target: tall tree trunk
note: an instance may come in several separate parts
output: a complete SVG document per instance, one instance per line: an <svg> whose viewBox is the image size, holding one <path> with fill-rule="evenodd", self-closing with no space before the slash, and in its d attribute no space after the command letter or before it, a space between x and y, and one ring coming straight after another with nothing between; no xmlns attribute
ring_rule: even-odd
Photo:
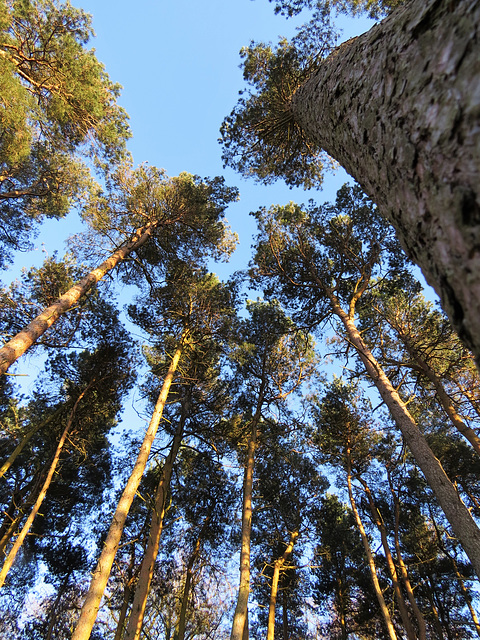
<svg viewBox="0 0 480 640"><path fill-rule="evenodd" d="M57 595L53 604L49 612L49 616L50 618L44 640L51 640L56 620L57 620L57 609L62 597L66 590L72 573L71 570L66 576L63 581L59 588Z"/></svg>
<svg viewBox="0 0 480 640"><path fill-rule="evenodd" d="M375 563L366 532L356 505L353 493L352 484L352 479L350 465L350 460L347 463L347 480L348 492L353 514L359 530L362 540L370 571L371 577L375 592L387 630L390 640L397 640L397 636L387 607L383 595L378 579Z"/></svg>
<svg viewBox="0 0 480 640"><path fill-rule="evenodd" d="M434 455L404 403L394 388L362 338L351 316L342 309L334 296L330 295L333 312L339 317L345 328L349 342L353 345L364 365L367 373L375 385L379 393L389 410L407 445L433 491L453 530L463 547L478 576L480 577L480 530L445 472L440 462Z"/></svg>
<svg viewBox="0 0 480 640"><path fill-rule="evenodd" d="M275 612L280 572L288 558L292 553L294 545L299 534L298 530L291 533L289 542L284 552L274 563L274 572L272 580L268 619L267 636L267 640L274 640L275 622Z"/></svg>
<svg viewBox="0 0 480 640"><path fill-rule="evenodd" d="M136 231L131 240L120 247L106 260L66 292L54 303L47 308L0 349L0 375L5 373L12 364L53 325L60 316L67 311L100 280L110 271L135 250L143 246L150 236L158 223L146 225Z"/></svg>
<svg viewBox="0 0 480 640"><path fill-rule="evenodd" d="M419 640L426 640L426 625L424 617L418 606L410 581L405 563L401 552L399 536L400 510L400 506L398 496L394 490L390 471L387 466L387 474L390 488L394 503L394 516L395 520L394 529L394 537L397 560L405 589L411 606L417 621L418 629L418 634Z"/></svg>
<svg viewBox="0 0 480 640"><path fill-rule="evenodd" d="M400 328L395 327L399 337L411 357L418 365L423 373L434 386L438 399L445 412L453 425L470 443L478 455L480 455L480 439L474 430L466 424L456 410L454 405L451 399L448 395L443 385L441 380L431 367L421 356L410 342L410 341Z"/></svg>
<svg viewBox="0 0 480 640"><path fill-rule="evenodd" d="M44 420L30 429L25 435L10 456L3 464L0 469L0 478L4 476L11 467L24 448L38 431L48 425L60 412L63 407L59 407L54 413Z"/></svg>
<svg viewBox="0 0 480 640"><path fill-rule="evenodd" d="M339 162L377 204L381 213L393 224L403 245L440 297L442 305L464 343L480 358L480 114L478 109L480 85L480 65L478 51L480 4L475 0L414 0L400 7L366 33L339 46L293 95L290 107L292 117L308 137Z"/></svg>
<svg viewBox="0 0 480 640"><path fill-rule="evenodd" d="M382 545L389 570L400 614L406 633L408 640L416 640L417 636L410 619L407 608L400 585L396 567L392 555L387 535L385 524L380 514L376 505L370 489L368 485L362 477L356 476L357 480L361 483L367 496L372 517L380 533Z"/></svg>
<svg viewBox="0 0 480 640"><path fill-rule="evenodd" d="M141 446L133 469L126 486L116 508L104 546L91 580L90 586L71 640L89 640L92 630L108 580L127 516L147 464L151 448L157 432L171 385L183 350L186 336L182 335L181 339L172 359L155 407L150 423Z"/></svg>
<svg viewBox="0 0 480 640"><path fill-rule="evenodd" d="M207 515L202 525L202 527L198 535L194 549L189 558L187 565L186 576L182 599L178 628L177 640L184 640L185 636L187 610L193 575L193 567L198 558L202 542L206 534L211 517L212 512L214 507L212 506Z"/></svg>
<svg viewBox="0 0 480 640"><path fill-rule="evenodd" d="M59 461L64 444L72 425L75 414L79 404L83 398L88 389L93 384L93 380L78 397L73 407L66 425L58 444L51 464L42 488L26 521L15 542L5 560L0 575L0 589L3 585L7 575L25 538L29 531L44 499L49 488Z"/></svg>
<svg viewBox="0 0 480 640"><path fill-rule="evenodd" d="M156 558L158 554L159 545L166 508L166 500L174 464L182 441L185 423L190 409L191 390L187 390L183 403L181 415L175 433L171 448L163 467L160 480L157 488L154 507L147 546L145 551L140 570L131 611L124 639L131 640L140 638L147 599L153 575Z"/></svg>
<svg viewBox="0 0 480 640"><path fill-rule="evenodd" d="M230 640L248 640L248 602L250 587L250 545L252 521L252 496L254 461L257 438L258 425L261 417L264 391L264 385L262 385L255 414L252 420L250 436L248 443L244 474L243 490L242 523L240 567L240 583Z"/></svg>
<svg viewBox="0 0 480 640"><path fill-rule="evenodd" d="M135 569L135 543L134 541L131 548L130 561L128 567L123 593L122 603L115 633L114 640L121 640L123 633L132 591L132 585L136 578L138 573Z"/></svg>

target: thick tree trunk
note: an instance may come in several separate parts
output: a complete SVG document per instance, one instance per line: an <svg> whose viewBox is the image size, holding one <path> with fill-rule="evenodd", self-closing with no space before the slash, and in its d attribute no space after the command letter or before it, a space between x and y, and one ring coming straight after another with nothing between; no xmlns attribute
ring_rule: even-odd
<svg viewBox="0 0 480 640"><path fill-rule="evenodd" d="M433 491L453 530L470 560L478 576L480 577L480 530L445 472L440 462L433 453L407 408L363 340L352 318L341 308L336 300L332 295L331 299L333 312L339 317L344 326L350 343L356 350L365 367L366 371L389 410L407 445Z"/></svg>
<svg viewBox="0 0 480 640"><path fill-rule="evenodd" d="M368 485L363 478L357 476L358 481L362 484L364 490L367 496L372 517L380 533L382 545L389 570L400 614L408 640L416 640L417 636L410 619L407 608L400 585L396 567L392 555L384 522L379 512L370 489Z"/></svg>
<svg viewBox="0 0 480 640"><path fill-rule="evenodd" d="M93 384L93 380L82 393L78 397L73 407L66 425L58 444L51 464L45 480L33 507L23 527L13 545L4 562L0 575L0 588L2 587L9 571L15 560L16 556L22 545L24 540L30 529L49 488L59 461L64 444L72 425L75 413L88 388Z"/></svg>
<svg viewBox="0 0 480 640"><path fill-rule="evenodd" d="M141 633L146 604L155 566L166 508L166 500L174 464L182 441L185 423L190 409L190 392L187 391L182 408L182 412L177 427L169 454L165 461L160 480L157 488L148 541L139 574L131 611L125 635L125 640L137 640Z"/></svg>
<svg viewBox="0 0 480 640"><path fill-rule="evenodd" d="M89 640L92 630L108 580L127 516L147 464L151 448L157 432L171 385L183 350L185 337L183 335L172 359L147 430L133 469L116 509L104 546L92 578L88 592L76 627L72 636L72 640Z"/></svg>
<svg viewBox="0 0 480 640"><path fill-rule="evenodd" d="M240 566L240 583L230 640L248 640L248 602L250 587L250 545L252 521L252 496L254 460L257 438L257 430L261 415L261 410L263 402L264 386L262 385L255 415L252 420L250 437L248 443L244 474L243 491L242 524Z"/></svg>
<svg viewBox="0 0 480 640"><path fill-rule="evenodd" d="M403 245L440 297L442 305L463 341L480 360L480 109L480 55L479 46L480 4L475 0L413 0L398 9L368 32L339 46L293 96L291 103L292 116L305 133L342 165L379 207L380 211L395 227Z"/></svg>
<svg viewBox="0 0 480 640"><path fill-rule="evenodd" d="M57 319L68 310L100 280L131 253L142 246L150 236L156 225L150 224L137 230L131 240L120 247L105 261L62 295L56 302L48 307L20 332L4 345L0 350L0 375L5 373L8 369L28 348L34 344Z"/></svg>
<svg viewBox="0 0 480 640"><path fill-rule="evenodd" d="M397 640L397 636L387 607L383 595L378 579L375 563L366 532L356 505L353 493L351 477L350 463L348 463L347 474L347 484L349 497L353 514L359 530L362 540L370 571L371 577L375 592L388 633L390 640Z"/></svg>
<svg viewBox="0 0 480 640"><path fill-rule="evenodd" d="M267 640L274 640L275 622L275 613L279 579L280 575L280 572L289 556L290 556L299 533L297 530L291 533L289 542L283 554L274 563L274 572L272 580L269 607L269 611L267 633Z"/></svg>

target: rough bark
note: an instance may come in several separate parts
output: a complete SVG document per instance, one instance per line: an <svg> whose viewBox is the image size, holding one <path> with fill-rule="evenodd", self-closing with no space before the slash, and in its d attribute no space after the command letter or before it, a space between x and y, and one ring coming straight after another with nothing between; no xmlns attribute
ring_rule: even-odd
<svg viewBox="0 0 480 640"><path fill-rule="evenodd" d="M162 417L163 411L174 376L182 353L185 336L182 336L171 362L161 390L148 428L141 446L132 472L116 508L106 540L91 581L89 589L76 627L72 636L72 640L88 640L91 634L119 544L127 516L147 464L149 455Z"/></svg>
<svg viewBox="0 0 480 640"><path fill-rule="evenodd" d="M269 607L269 611L267 633L267 640L274 640L275 622L275 613L279 579L280 575L280 572L288 558L292 553L294 545L299 534L298 530L291 533L289 542L282 555L274 563L274 572L272 580Z"/></svg>
<svg viewBox="0 0 480 640"><path fill-rule="evenodd" d="M332 295L332 310L340 319L345 328L349 341L356 350L364 365L366 371L389 410L406 443L432 490L477 574L480 578L480 530L444 470L440 462L433 453L410 413L384 372L363 340L352 318L341 307Z"/></svg>
<svg viewBox="0 0 480 640"><path fill-rule="evenodd" d="M54 303L47 308L0 349L0 375L5 374L9 367L39 339L45 332L61 315L70 309L100 280L123 260L135 250L141 247L151 235L155 225L149 224L137 230L131 240L120 247L106 260L66 292Z"/></svg>
<svg viewBox="0 0 480 640"><path fill-rule="evenodd" d="M78 397L73 407L66 425L58 444L51 464L45 480L32 509L23 527L13 545L4 562L0 575L0 589L4 584L5 580L8 573L15 560L16 556L24 541L42 504L52 480L62 452L65 441L71 429L75 413L88 388L93 384L93 380L82 393Z"/></svg>
<svg viewBox="0 0 480 640"><path fill-rule="evenodd" d="M230 640L244 640L245 634L248 639L248 602L250 587L250 545L252 521L252 495L254 460L256 446L258 425L260 420L263 401L264 386L262 386L255 414L252 420L250 436L248 443L244 474L243 491L242 524L240 566L240 583Z"/></svg>
<svg viewBox="0 0 480 640"><path fill-rule="evenodd" d="M147 546L142 560L130 616L125 634L125 640L131 640L140 638L146 605L154 570L155 563L157 556L166 508L166 500L174 464L182 441L185 424L190 407L190 395L188 390L182 408L182 412L177 427L169 454L166 458L156 493L154 507Z"/></svg>
<svg viewBox="0 0 480 640"><path fill-rule="evenodd" d="M367 496L372 517L380 533L381 539L386 561L388 566L400 614L408 640L416 640L417 636L409 616L408 610L401 589L397 571L388 540L386 528L383 520L379 512L370 489L368 485L363 478L357 476L358 481L360 482Z"/></svg>
<svg viewBox="0 0 480 640"><path fill-rule="evenodd" d="M375 563L368 539L359 513L356 504L353 493L352 484L352 479L350 465L350 461L347 464L347 484L349 497L353 514L359 530L367 559L374 589L388 633L390 640L397 640L397 636L387 607L383 595L377 576Z"/></svg>
<svg viewBox="0 0 480 640"><path fill-rule="evenodd" d="M398 9L366 33L341 45L295 93L291 101L291 114L307 135L339 162L377 204L381 212L395 227L403 245L440 297L442 305L463 341L480 360L480 63L479 45L480 4L475 0L413 0Z"/></svg>

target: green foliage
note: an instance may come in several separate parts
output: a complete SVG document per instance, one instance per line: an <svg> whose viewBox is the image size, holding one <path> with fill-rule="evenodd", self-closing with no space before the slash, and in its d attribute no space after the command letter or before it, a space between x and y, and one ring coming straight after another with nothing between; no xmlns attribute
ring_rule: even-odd
<svg viewBox="0 0 480 640"><path fill-rule="evenodd" d="M253 42L242 50L244 79L251 88L241 96L237 105L223 123L220 130L224 164L232 167L245 176L253 176L261 182L269 183L282 176L290 186L303 186L307 188L322 185L324 165L332 162L323 151L310 142L294 119L290 111L290 100L294 93L315 70L322 59L331 51L335 38L332 26L327 21L320 25L310 24L296 35L290 43L284 39L274 48L270 45Z"/></svg>
<svg viewBox="0 0 480 640"><path fill-rule="evenodd" d="M304 9L328 12L334 10L340 13L344 13L348 15L356 15L362 13L366 13L372 18L377 18L385 16L396 7L404 3L406 0L268 0L275 3L275 13L279 13L288 17L296 15Z"/></svg>
<svg viewBox="0 0 480 640"><path fill-rule="evenodd" d="M9 248L26 248L33 223L43 217L63 217L74 203L88 199L96 188L85 160L91 161L104 173L126 156L126 141L130 135L126 113L117 104L120 87L110 81L102 65L86 46L92 34L91 17L83 11L54 0L2 0L0 4L0 124L0 240L3 246L0 255L0 265L10 259Z"/></svg>

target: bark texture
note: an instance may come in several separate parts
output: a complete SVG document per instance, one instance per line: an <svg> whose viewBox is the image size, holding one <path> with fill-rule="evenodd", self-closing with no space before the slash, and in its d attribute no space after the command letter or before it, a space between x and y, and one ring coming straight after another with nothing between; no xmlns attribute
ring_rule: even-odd
<svg viewBox="0 0 480 640"><path fill-rule="evenodd" d="M62 295L58 300L47 308L40 314L20 332L4 345L0 350L0 375L5 374L9 367L52 326L61 315L73 307L78 301L85 294L99 281L133 251L141 247L151 235L155 225L150 224L137 230L131 240L120 247L105 261Z"/></svg>
<svg viewBox="0 0 480 640"><path fill-rule="evenodd" d="M342 322L345 328L349 341L356 350L364 365L366 371L383 399L413 456L425 477L469 559L476 573L480 578L480 530L444 470L439 460L436 458L407 408L388 378L368 348L353 321L343 310L336 301L332 298L332 309Z"/></svg>
<svg viewBox="0 0 480 640"><path fill-rule="evenodd" d="M377 204L382 214L393 224L404 247L439 295L443 306L460 337L480 361L480 26L480 3L476 0L413 0L398 9L368 32L339 46L294 95L291 102L292 115L303 131L342 165Z"/></svg>
<svg viewBox="0 0 480 640"><path fill-rule="evenodd" d="M71 640L89 640L92 631L120 541L127 516L143 475L154 440L162 417L163 411L168 395L183 349L183 338L173 357L161 390L148 428L143 441L133 469L126 486L118 503L112 521L104 546L91 580L90 586L75 629Z"/></svg>

